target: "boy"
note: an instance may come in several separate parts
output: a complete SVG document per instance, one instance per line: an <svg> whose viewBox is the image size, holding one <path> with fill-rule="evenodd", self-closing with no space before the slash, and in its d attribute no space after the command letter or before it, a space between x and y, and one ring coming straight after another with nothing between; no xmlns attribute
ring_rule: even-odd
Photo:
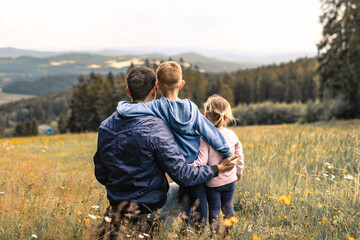
<svg viewBox="0 0 360 240"><path fill-rule="evenodd" d="M179 149L184 156L188 165L198 158L200 135L212 146L223 155L227 158L233 154L228 146L224 137L213 124L202 115L194 103L187 99L178 99L178 91L182 89L185 83L182 79L182 71L180 65L173 61L169 61L161 64L156 71L157 79L156 85L165 97L147 103L131 104L127 102L119 101L117 110L120 115L126 117L132 117L144 115L151 115L159 117L168 124L174 135L175 140L178 145ZM207 202L205 185L201 184L193 187L180 187L180 195L182 200L186 196L190 201L185 211L189 215L191 205L193 205L196 199L199 199L199 204L196 210L200 214L199 223L202 225L206 223L207 215Z"/></svg>

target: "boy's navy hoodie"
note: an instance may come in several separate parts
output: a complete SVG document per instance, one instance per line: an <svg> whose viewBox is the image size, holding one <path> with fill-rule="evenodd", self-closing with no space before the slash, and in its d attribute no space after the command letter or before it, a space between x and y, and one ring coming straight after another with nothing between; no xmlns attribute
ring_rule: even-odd
<svg viewBox="0 0 360 240"><path fill-rule="evenodd" d="M179 149L184 156L187 163L191 163L198 158L200 135L216 150L227 158L232 156L233 154L228 146L224 137L214 125L200 113L199 109L194 103L187 99L177 100L173 100L163 97L161 98L150 102L133 104L123 101L118 102L117 111L122 117L133 117L147 115L152 115L160 118L164 120L172 131L174 135L175 140L178 145Z"/></svg>

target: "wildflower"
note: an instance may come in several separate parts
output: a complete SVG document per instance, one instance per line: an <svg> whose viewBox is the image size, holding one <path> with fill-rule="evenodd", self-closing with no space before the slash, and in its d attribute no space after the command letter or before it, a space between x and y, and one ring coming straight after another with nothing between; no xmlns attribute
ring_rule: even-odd
<svg viewBox="0 0 360 240"><path fill-rule="evenodd" d="M141 234L140 233L138 237L141 239L143 239L145 237Z"/></svg>
<svg viewBox="0 0 360 240"><path fill-rule="evenodd" d="M321 208L322 208L322 204L318 204L318 207Z"/></svg>
<svg viewBox="0 0 360 240"><path fill-rule="evenodd" d="M95 220L96 219L98 218L94 215L90 214L88 214L89 217Z"/></svg>
<svg viewBox="0 0 360 240"><path fill-rule="evenodd" d="M325 176L330 176L327 174L322 174Z"/></svg>
<svg viewBox="0 0 360 240"><path fill-rule="evenodd" d="M320 178L315 178L315 180L320 181Z"/></svg>
<svg viewBox="0 0 360 240"><path fill-rule="evenodd" d="M234 217L232 217L230 218L231 222L236 223L238 222L238 218Z"/></svg>
<svg viewBox="0 0 360 240"><path fill-rule="evenodd" d="M283 202L284 204L289 205L291 201L291 196L289 195L281 195L279 198L279 200Z"/></svg>
<svg viewBox="0 0 360 240"><path fill-rule="evenodd" d="M81 211L77 211L76 214L80 216L81 215Z"/></svg>
<svg viewBox="0 0 360 240"><path fill-rule="evenodd" d="M97 219L101 219L102 217L98 215L96 217Z"/></svg>
<svg viewBox="0 0 360 240"><path fill-rule="evenodd" d="M39 237L35 234L32 234L31 237L33 238L37 238Z"/></svg>
<svg viewBox="0 0 360 240"><path fill-rule="evenodd" d="M347 238L350 240L356 240L352 237Z"/></svg>
<svg viewBox="0 0 360 240"><path fill-rule="evenodd" d="M4 192L0 192L0 195L4 195L5 193Z"/></svg>
<svg viewBox="0 0 360 240"><path fill-rule="evenodd" d="M84 163L79 163L78 166L82 166L83 164Z"/></svg>
<svg viewBox="0 0 360 240"><path fill-rule="evenodd" d="M259 240L259 237L257 235L253 235L252 238L254 240Z"/></svg>
<svg viewBox="0 0 360 240"><path fill-rule="evenodd" d="M224 221L224 225L228 227L231 227L232 225L232 221L229 219L225 219Z"/></svg>
<svg viewBox="0 0 360 240"><path fill-rule="evenodd" d="M99 210L100 207L98 205L94 205L90 208L93 208L95 210Z"/></svg>
<svg viewBox="0 0 360 240"><path fill-rule="evenodd" d="M299 237L297 235L293 234L292 236L297 239Z"/></svg>
<svg viewBox="0 0 360 240"><path fill-rule="evenodd" d="M84 222L90 222L90 219L86 218L84 218Z"/></svg>
<svg viewBox="0 0 360 240"><path fill-rule="evenodd" d="M352 176L348 174L349 175L345 175L344 178L349 180L353 180L354 179L353 176Z"/></svg>
<svg viewBox="0 0 360 240"><path fill-rule="evenodd" d="M81 223L81 219L78 218L78 222Z"/></svg>
<svg viewBox="0 0 360 240"><path fill-rule="evenodd" d="M64 189L64 186L60 186L61 189Z"/></svg>
<svg viewBox="0 0 360 240"><path fill-rule="evenodd" d="M104 220L107 222L111 222L113 220L107 216L103 218L105 219Z"/></svg>
<svg viewBox="0 0 360 240"><path fill-rule="evenodd" d="M332 177L330 178L335 179L335 176L333 175L330 176Z"/></svg>

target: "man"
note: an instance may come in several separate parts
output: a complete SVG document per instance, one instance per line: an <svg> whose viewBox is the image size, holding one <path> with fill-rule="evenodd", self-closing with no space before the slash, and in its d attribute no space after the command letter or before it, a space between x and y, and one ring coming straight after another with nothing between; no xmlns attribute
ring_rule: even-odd
<svg viewBox="0 0 360 240"><path fill-rule="evenodd" d="M236 165L235 156L227 159L217 166L189 166L180 152L168 127L161 119L153 116L142 116L130 118L123 118L115 111L110 117L101 123L99 130L97 151L94 157L95 175L98 181L106 187L108 199L112 208L116 209L120 205L125 212L124 202L136 202L141 214L155 211L163 206L169 198L168 194L169 186L165 172L178 184L187 187L206 182L215 177L221 172L230 170ZM140 67L132 70L127 77L127 93L131 98L133 104L154 100L156 96L156 75L150 68Z"/></svg>

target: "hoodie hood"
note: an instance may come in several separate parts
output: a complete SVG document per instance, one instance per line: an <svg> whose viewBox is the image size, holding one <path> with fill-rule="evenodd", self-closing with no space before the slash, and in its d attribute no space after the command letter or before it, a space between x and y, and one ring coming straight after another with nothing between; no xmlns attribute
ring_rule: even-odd
<svg viewBox="0 0 360 240"><path fill-rule="evenodd" d="M194 133L193 129L195 122L198 109L191 101L187 99L177 100L171 100L163 97L159 100L164 103L162 106L164 107L163 112L168 112L167 116L169 124L176 132L186 134L190 133Z"/></svg>

